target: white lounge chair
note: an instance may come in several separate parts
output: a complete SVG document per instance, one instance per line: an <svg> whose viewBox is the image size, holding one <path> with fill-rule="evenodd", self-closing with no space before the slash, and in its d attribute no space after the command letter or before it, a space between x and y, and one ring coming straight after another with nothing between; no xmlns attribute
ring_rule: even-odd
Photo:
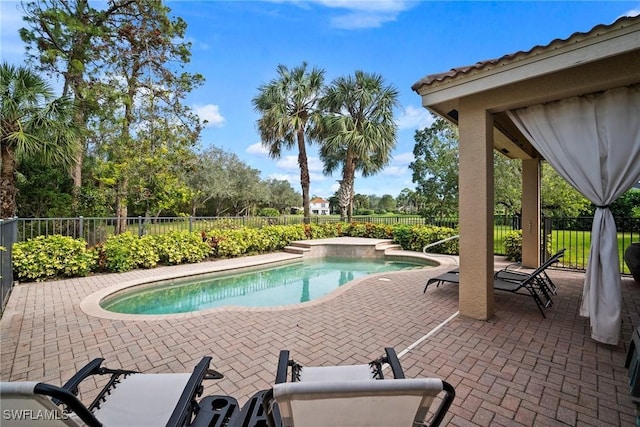
<svg viewBox="0 0 640 427"><path fill-rule="evenodd" d="M233 421L238 404L234 398L227 396L208 396L197 403L196 398L202 394L204 379L220 379L223 375L209 369L211 357L204 357L191 374L143 374L133 371L108 369L100 366L104 359L94 359L61 387L39 382L0 382L0 395L3 413L2 426L103 426L179 426L191 425L224 426ZM86 406L77 398L78 387L82 381L92 375L111 375L108 383L90 405Z"/></svg>
<svg viewBox="0 0 640 427"><path fill-rule="evenodd" d="M406 379L393 348L386 348L386 356L364 365L303 367L288 358L289 352L284 349L281 353L275 384L271 389L259 392L243 408L243 413L240 418L245 418L247 425L257 425L257 418L264 419L269 427L346 427L365 426L396 427L438 426L443 420L455 396L455 389L445 381L435 378ZM440 405L433 414L429 424L425 424L433 399L441 399ZM391 366L394 379L384 379L382 369L385 362ZM286 382L288 367L291 367L291 382ZM245 407L251 408L252 414Z"/></svg>

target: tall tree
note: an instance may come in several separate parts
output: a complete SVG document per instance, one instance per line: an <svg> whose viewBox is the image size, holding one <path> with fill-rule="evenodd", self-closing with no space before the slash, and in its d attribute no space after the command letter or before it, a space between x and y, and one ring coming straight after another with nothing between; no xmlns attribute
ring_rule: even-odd
<svg viewBox="0 0 640 427"><path fill-rule="evenodd" d="M71 120L74 111L72 102L67 98L56 98L50 85L31 70L25 67L17 67L4 63L0 67L0 197L0 217L5 218L16 216L16 165L21 157L37 157L47 164L72 165L80 131Z"/></svg>
<svg viewBox="0 0 640 427"><path fill-rule="evenodd" d="M413 152L415 159L409 166L412 171L412 179L416 186L416 192L424 197L422 214L426 216L446 216L457 215L458 211L458 132L455 126L441 118L437 118L430 127L421 130L417 130L414 137L416 142Z"/></svg>
<svg viewBox="0 0 640 427"><path fill-rule="evenodd" d="M72 182L68 172L56 165L48 165L36 158L23 158L17 166L18 172L16 201L17 205L17 216L24 218L70 217L74 215L71 211Z"/></svg>
<svg viewBox="0 0 640 427"><path fill-rule="evenodd" d="M563 178L545 161L542 165L541 196L541 210L545 216L554 217L576 217L585 213L592 204L592 203L573 187Z"/></svg>
<svg viewBox="0 0 640 427"><path fill-rule="evenodd" d="M198 152L188 170L187 182L190 189L189 202L192 216L197 214L218 216L225 215L245 215L253 211L255 207L267 205L272 195L272 185L270 181L263 182L260 178L260 171L250 167L239 159L237 155L213 146L203 151ZM284 181L292 193L292 189L288 182Z"/></svg>
<svg viewBox="0 0 640 427"><path fill-rule="evenodd" d="M341 216L350 220L353 211L354 184L356 171L360 171L363 176L371 176L383 169L390 161L392 152L396 145L397 127L393 118L393 110L398 104L398 92L392 85L385 85L382 76L357 70L353 76L339 77L330 84L320 103L321 107L327 111L321 126L317 131L323 139L320 151L320 156L324 163L324 172L330 174L342 166L342 176L339 193Z"/></svg>
<svg viewBox="0 0 640 427"><path fill-rule="evenodd" d="M414 151L415 160L409 166L413 173L413 181L416 185L416 193L421 196L423 207L423 214L429 216L441 216L458 215L458 172L459 168L458 151L458 135L456 126L438 117L430 127L416 132ZM542 166L541 205L544 214L548 216L577 216L588 207L589 201L574 189L545 162ZM521 161L516 159L508 159L498 153L494 153L494 167L495 199L496 207L504 208L508 213L520 213L522 192Z"/></svg>
<svg viewBox="0 0 640 427"><path fill-rule="evenodd" d="M111 0L107 2L106 7L99 9L90 6L88 0L39 0L23 2L24 19L30 27L20 29L20 36L26 44L28 61L49 75L62 77L64 81L63 95L72 98L75 106L73 121L78 128L86 129L91 116L99 112L92 103L93 96L89 77L100 70L102 51L97 48L97 39L104 37L108 32L107 24L117 16L123 9L137 0ZM86 139L80 140L71 172L74 185L74 199L72 205L76 206L82 182L82 165L87 146Z"/></svg>
<svg viewBox="0 0 640 427"><path fill-rule="evenodd" d="M500 208L504 209L505 215L507 215L521 212L522 192L522 161L518 159L509 159L494 149L494 199L497 211Z"/></svg>
<svg viewBox="0 0 640 427"><path fill-rule="evenodd" d="M252 100L255 110L261 114L261 118L256 121L263 145L268 148L270 157L277 158L281 156L283 149L291 149L296 145L298 152L298 164L300 168L300 182L302 190L303 206L305 222L310 221L310 178L306 148L306 142L311 143L314 139L311 131L320 119L321 115L318 105L324 83L324 71L316 68L307 69L308 64L304 61L301 65L290 70L282 64L277 67L278 78L258 87L259 94Z"/></svg>
<svg viewBox="0 0 640 427"><path fill-rule="evenodd" d="M392 195L386 194L382 196L380 201L378 205L378 208L386 212L391 212L395 210L397 205L396 200Z"/></svg>
<svg viewBox="0 0 640 427"><path fill-rule="evenodd" d="M402 212L407 213L415 213L418 211L420 203L419 199L419 195L414 191L408 188L404 188L399 194L396 198L398 207Z"/></svg>
<svg viewBox="0 0 640 427"><path fill-rule="evenodd" d="M115 208L117 219L116 234L126 230L128 203L133 183L138 177L145 159L162 154L163 148L158 146L158 138L164 143L170 143L174 151L179 143L183 146L196 145L201 129L201 122L182 103L188 93L204 81L201 75L181 71L190 59L190 43L183 42L187 24L180 18L169 18L170 9L157 2L135 2L120 10L124 19L111 22L113 26L106 34L118 34L117 40L106 36L98 48L110 54L104 57L105 71L108 80L100 82L99 86L103 111L100 147L106 166L103 170L111 176L102 176L115 190Z"/></svg>
<svg viewBox="0 0 640 427"><path fill-rule="evenodd" d="M300 194L296 192L289 182L290 181L282 180L270 179L265 182L269 195L267 205L276 209L281 213L288 213L291 207L295 206L300 201Z"/></svg>

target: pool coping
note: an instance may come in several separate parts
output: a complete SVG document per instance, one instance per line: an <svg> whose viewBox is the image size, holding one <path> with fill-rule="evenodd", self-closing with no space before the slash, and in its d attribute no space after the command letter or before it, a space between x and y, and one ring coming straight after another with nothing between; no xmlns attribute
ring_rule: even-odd
<svg viewBox="0 0 640 427"><path fill-rule="evenodd" d="M102 308L99 302L108 296L128 288L163 281L194 277L214 273L247 268L284 264L302 260L306 257L315 257L311 252L293 253L283 252L204 262L190 265L189 271L164 270L152 278L148 277L131 279L102 289L87 296L80 303L80 308L86 315L106 319L128 321L157 321L198 317L208 313L229 311L240 312L256 312L289 311L320 304L338 297L364 280L376 279L383 280L385 275L403 274L403 271L376 273L352 280L326 295L312 301L294 304L264 307L225 306L183 313L154 315L144 314L128 314L111 312ZM447 265L457 265L458 257L402 250L389 239L376 239L341 237L339 238L321 239L292 242L300 247L341 246L371 246L386 259L414 261L416 260L427 261L438 266Z"/></svg>

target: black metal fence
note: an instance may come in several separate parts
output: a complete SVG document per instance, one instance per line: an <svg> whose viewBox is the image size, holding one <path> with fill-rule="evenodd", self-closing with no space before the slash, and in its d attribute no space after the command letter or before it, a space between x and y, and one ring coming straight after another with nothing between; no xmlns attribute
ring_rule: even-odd
<svg viewBox="0 0 640 427"><path fill-rule="evenodd" d="M154 217L155 218L133 217L126 218L126 230L141 236L147 234L162 234L167 232L184 230L195 231L208 228L261 227L268 225L290 225L304 223L304 217L297 215L269 217ZM116 229L117 218L79 217L70 217L66 218L18 218L18 241L25 241L43 235L59 234L76 238L83 238L91 246L104 242L108 236L113 235ZM458 223L457 219L444 219L425 218L414 216L354 216L351 221L358 222L366 222L379 224L432 225L438 225L456 228ZM325 215L311 217L308 222L317 224L341 222L341 217Z"/></svg>
<svg viewBox="0 0 640 427"><path fill-rule="evenodd" d="M17 218L12 218L14 219L0 220L0 245L2 248L0 251L0 306L4 311L4 306L7 300L13 284L12 257L12 247L17 237Z"/></svg>
<svg viewBox="0 0 640 427"><path fill-rule="evenodd" d="M126 218L126 230L138 235L157 234L180 230L194 231L213 228L259 227L278 224L283 225L299 224L304 222L304 218L298 214L274 217L157 217L153 218L135 217ZM115 234L117 218L74 217L76 218L21 218L4 222L5 226L12 224L15 241L24 241L42 235L59 234L83 239L91 246L104 242L108 236ZM567 249L562 262L564 267L578 270L585 269L590 247L592 218L587 216L578 218L543 218L541 232L543 243L541 250L547 253L554 253L563 248ZM443 218L397 215L399 216L353 216L351 221L381 224L429 225L458 228L458 218ZM624 249L632 242L640 241L640 218L616 218L621 265L621 271L627 272L623 259ZM520 217L510 215L496 215L494 219L494 253L500 255L505 254L504 240L509 232L520 229ZM343 220L339 216L320 215L309 218L309 222L318 224L339 222ZM3 259L10 259L10 252L3 252ZM2 228L3 242L7 239Z"/></svg>

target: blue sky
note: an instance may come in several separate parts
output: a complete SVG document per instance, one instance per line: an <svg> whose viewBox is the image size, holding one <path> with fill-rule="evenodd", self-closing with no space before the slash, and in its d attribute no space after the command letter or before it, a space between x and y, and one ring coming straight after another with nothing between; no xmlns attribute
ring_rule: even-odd
<svg viewBox="0 0 640 427"><path fill-rule="evenodd" d="M431 124L431 116L421 107L419 96L410 89L411 85L426 75L546 44L557 38L566 38L576 32L585 32L599 24L610 24L622 15L637 15L640 11L640 1L567 2L411 1L387 0L280 0L272 1L168 1L173 14L188 22L187 39L193 43L189 71L203 74L207 82L189 96L187 103L209 124L202 134L201 146L213 145L237 154L245 163L261 171L263 178L288 179L296 191L300 191L296 152L285 153L280 160L270 159L261 144L255 124L258 117L250 104L259 86L275 78L277 64L294 67L306 61L311 65L325 70L327 83L337 77L352 74L357 70L381 74L387 83L399 89L400 108L395 113L399 129L397 144L391 163L377 176L365 178L356 176L355 189L357 193L396 196L405 188L414 189L408 164L413 160L414 132ZM0 0L0 57L10 63L23 64L24 50L16 31L23 25L17 1ZM310 147L311 195L330 197L336 191L340 173L324 177L316 148Z"/></svg>

